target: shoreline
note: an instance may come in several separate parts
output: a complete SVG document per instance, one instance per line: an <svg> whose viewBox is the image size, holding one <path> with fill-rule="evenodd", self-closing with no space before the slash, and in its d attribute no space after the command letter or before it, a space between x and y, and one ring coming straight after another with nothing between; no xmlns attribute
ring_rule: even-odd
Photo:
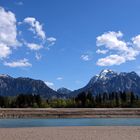
<svg viewBox="0 0 140 140"><path fill-rule="evenodd" d="M140 108L0 108L0 119L2 119L7 118L5 119L12 118L43 118L41 119L46 118L140 118Z"/></svg>
<svg viewBox="0 0 140 140"><path fill-rule="evenodd" d="M28 140L70 140L89 140L93 139L100 140L139 140L140 138L140 127L127 126L114 126L116 127L110 126L94 126L90 127L85 126L87 127L50 127L30 128L0 128L0 139L5 140Z"/></svg>

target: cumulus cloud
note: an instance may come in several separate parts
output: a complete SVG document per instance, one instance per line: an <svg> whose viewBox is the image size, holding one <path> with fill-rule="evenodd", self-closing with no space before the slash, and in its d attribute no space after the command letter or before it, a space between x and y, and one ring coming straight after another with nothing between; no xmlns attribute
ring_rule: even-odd
<svg viewBox="0 0 140 140"><path fill-rule="evenodd" d="M60 81L61 80L63 80L63 77L57 77L56 79Z"/></svg>
<svg viewBox="0 0 140 140"><path fill-rule="evenodd" d="M44 30L42 24L33 17L29 17L25 18L23 22L17 22L15 14L13 12L6 10L2 7L0 5L0 59L3 60L5 66L14 67L22 67L31 66L31 65L28 61L28 59L22 59L15 61L11 62L7 62L10 57L8 56L14 52L13 49L18 49L19 46L26 46L30 49L36 51L35 58L38 60L40 60L42 56L40 55L42 54L37 53L37 51L45 47L43 46L46 45L51 46L55 44L56 40L57 39L53 37L49 37L47 38ZM29 30L32 31L35 35L36 36L40 38L33 38L32 42L37 42L33 39L37 39L38 43L30 43L27 41L25 39L23 35L24 35L24 30L20 31L21 30L18 30L17 26L22 25L22 23L25 23L29 25ZM23 5L23 2L21 1L14 3L18 5ZM19 39L20 41L20 42L18 41ZM7 61L4 60L7 59ZM22 35L22 39L21 37ZM41 37L41 41L40 39ZM18 23L20 24L17 24ZM26 55L26 52L25 53Z"/></svg>
<svg viewBox="0 0 140 140"><path fill-rule="evenodd" d="M32 27L30 28L29 28L32 32L37 34L38 36L44 40L46 39L45 31L43 31L42 25L41 25L39 21L38 21L33 17L26 17L24 20L24 22L30 25Z"/></svg>
<svg viewBox="0 0 140 140"><path fill-rule="evenodd" d="M96 43L97 47L103 47L105 48L107 52L103 53L104 54L108 53L108 52L112 54L107 56L103 58L99 58L96 64L100 66L106 66L119 65L126 62L127 61L131 61L136 59L136 58L140 53L140 35L137 36L132 38L131 40L133 41L129 42L125 42L123 39L122 41L123 33L119 31L120 32L109 32L105 33L100 36L97 37L97 39ZM99 48L96 52L96 53L100 53L100 52Z"/></svg>
<svg viewBox="0 0 140 140"><path fill-rule="evenodd" d="M32 50L38 50L42 48L43 48L43 46L38 44L32 43L26 43L27 47L31 49Z"/></svg>
<svg viewBox="0 0 140 140"><path fill-rule="evenodd" d="M97 63L97 65L104 66L110 66L115 65L119 65L125 62L126 61L124 57L117 55L112 55L108 56L104 58L99 59Z"/></svg>
<svg viewBox="0 0 140 140"><path fill-rule="evenodd" d="M120 32L109 32L105 33L100 36L97 37L97 41L96 44L98 47L102 46L106 46L104 47L111 50L115 50L124 51L128 49L127 47L127 43L121 40L120 40L123 36L122 32L118 31Z"/></svg>
<svg viewBox="0 0 140 140"><path fill-rule="evenodd" d="M11 50L10 49L6 44L0 43L0 59L5 58L11 54Z"/></svg>
<svg viewBox="0 0 140 140"><path fill-rule="evenodd" d="M99 49L95 52L98 54L105 54L109 51L107 50L103 50Z"/></svg>
<svg viewBox="0 0 140 140"><path fill-rule="evenodd" d="M24 59L16 61L10 62L4 62L4 65L7 66L14 68L17 67L31 67L33 65L27 61L29 60L25 58Z"/></svg>
<svg viewBox="0 0 140 140"><path fill-rule="evenodd" d="M47 40L49 46L53 46L55 44L56 40L56 38L52 37L48 37Z"/></svg>
<svg viewBox="0 0 140 140"><path fill-rule="evenodd" d="M5 58L9 56L10 53L11 55L12 49L13 48L14 48L20 45L20 44L17 39L17 33L16 22L16 18L14 14L15 13L13 13L10 11L6 11L4 8L0 7L0 58Z"/></svg>
<svg viewBox="0 0 140 140"><path fill-rule="evenodd" d="M49 47L54 45L56 42L56 38L52 37L46 37L45 31L43 30L42 23L41 25L39 21L38 21L33 17L27 17L22 21L25 23L29 24L30 26L29 30L39 37L43 40L42 43L42 44L46 45L45 44ZM32 43L30 47L30 43L29 46L31 49L33 45ZM34 46L33 48L35 47L35 48L38 48L39 46L37 47L36 45L36 47ZM40 46L41 49L42 47L43 49L43 46ZM38 50L36 49L34 49L34 50Z"/></svg>
<svg viewBox="0 0 140 140"><path fill-rule="evenodd" d="M54 86L54 83L47 81L44 82L47 86L52 87Z"/></svg>
<svg viewBox="0 0 140 140"><path fill-rule="evenodd" d="M134 37L133 36L132 41L136 48L140 50L140 35L138 35Z"/></svg>
<svg viewBox="0 0 140 140"><path fill-rule="evenodd" d="M84 55L81 55L81 59L84 61L89 61L91 59L89 55L85 54L87 55L82 54Z"/></svg>

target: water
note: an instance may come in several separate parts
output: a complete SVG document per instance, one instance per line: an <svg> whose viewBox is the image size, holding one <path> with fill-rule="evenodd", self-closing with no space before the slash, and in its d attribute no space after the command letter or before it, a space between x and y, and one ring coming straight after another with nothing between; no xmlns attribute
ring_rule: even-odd
<svg viewBox="0 0 140 140"><path fill-rule="evenodd" d="M50 127L67 126L140 126L140 119L138 118L107 118L109 119L103 118L93 118L91 119L85 118L81 119L81 118L79 119L0 119L0 128L10 128L27 127Z"/></svg>

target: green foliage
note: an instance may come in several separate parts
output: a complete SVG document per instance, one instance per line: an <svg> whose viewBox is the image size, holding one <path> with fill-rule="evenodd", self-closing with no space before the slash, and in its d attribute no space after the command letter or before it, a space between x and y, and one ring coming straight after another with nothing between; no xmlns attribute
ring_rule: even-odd
<svg viewBox="0 0 140 140"><path fill-rule="evenodd" d="M139 97L132 92L121 92L117 93L117 92L108 93L98 94L96 96L92 96L91 92L82 92L74 98L70 99L57 99L47 100L43 99L38 95L27 95L21 94L15 97L6 97L0 96L0 107L3 108L30 108L28 107L35 108L46 108L50 107L55 108L109 108L120 107L124 108L129 107L140 107L140 102Z"/></svg>
<svg viewBox="0 0 140 140"><path fill-rule="evenodd" d="M23 108L32 107L36 108L41 107L42 101L42 100L39 95L27 95L21 94L16 97L4 97L0 96L0 107L6 108L10 107L8 108Z"/></svg>

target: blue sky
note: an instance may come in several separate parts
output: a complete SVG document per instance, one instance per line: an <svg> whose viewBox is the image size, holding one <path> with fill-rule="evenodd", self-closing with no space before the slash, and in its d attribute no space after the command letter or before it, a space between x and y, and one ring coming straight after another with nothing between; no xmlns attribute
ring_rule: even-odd
<svg viewBox="0 0 140 140"><path fill-rule="evenodd" d="M93 75L98 74L103 69L112 69L119 72L122 71L135 71L140 73L140 7L140 0L71 0L17 0L0 0L0 67L0 73L8 74L14 77L29 77L45 81L55 89L61 87L65 87L73 90L81 87L85 85Z"/></svg>

